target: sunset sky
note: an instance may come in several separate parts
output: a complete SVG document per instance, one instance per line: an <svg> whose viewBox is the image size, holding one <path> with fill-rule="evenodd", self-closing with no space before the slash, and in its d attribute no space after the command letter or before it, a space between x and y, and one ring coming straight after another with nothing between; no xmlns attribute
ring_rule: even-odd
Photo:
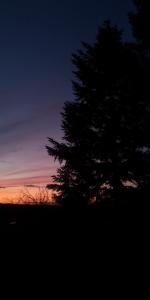
<svg viewBox="0 0 150 300"><path fill-rule="evenodd" d="M60 124L61 120L60 115L64 101L73 99L71 87L72 72L71 57L71 53L80 47L81 40L88 42L94 41L98 26L106 19L111 19L114 23L119 25L125 29L125 36L130 39L130 33L127 21L127 12L132 8L131 0L42 0L38 1L30 0L2 0L0 3L0 187L21 186L27 184L44 184L49 182L51 176L55 171L56 165L48 156L45 149L48 136L60 139L62 135L60 128Z"/></svg>

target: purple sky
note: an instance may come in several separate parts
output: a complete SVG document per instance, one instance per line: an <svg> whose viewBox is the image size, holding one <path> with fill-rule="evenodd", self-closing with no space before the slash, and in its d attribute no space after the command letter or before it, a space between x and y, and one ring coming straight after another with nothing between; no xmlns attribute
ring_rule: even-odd
<svg viewBox="0 0 150 300"><path fill-rule="evenodd" d="M54 173L56 165L48 156L45 149L48 136L60 139L62 134L60 128L60 124L61 120L60 115L64 101L73 99L71 88L72 70L71 59L71 53L80 47L81 40L92 42L95 38L97 28L104 20L109 19L125 29L125 37L130 38L130 34L129 27L127 23L127 12L131 9L132 5L130 0L94 0L90 1L86 0L54 0L28 1L2 0L0 3L0 135L1 139L0 148L0 185L20 184L24 181L30 183L32 178L39 183L41 178L41 182L48 182L48 178Z"/></svg>

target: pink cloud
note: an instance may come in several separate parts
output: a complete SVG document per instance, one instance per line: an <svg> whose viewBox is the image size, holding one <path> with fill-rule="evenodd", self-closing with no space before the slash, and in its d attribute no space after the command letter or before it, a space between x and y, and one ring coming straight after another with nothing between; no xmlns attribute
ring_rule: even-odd
<svg viewBox="0 0 150 300"><path fill-rule="evenodd" d="M4 179L0 180L0 185L3 186L7 187L12 186L21 186L29 184L44 185L48 185L46 184L50 183L50 178L47 176L36 176L34 177L27 177L16 179L18 178L14 179Z"/></svg>

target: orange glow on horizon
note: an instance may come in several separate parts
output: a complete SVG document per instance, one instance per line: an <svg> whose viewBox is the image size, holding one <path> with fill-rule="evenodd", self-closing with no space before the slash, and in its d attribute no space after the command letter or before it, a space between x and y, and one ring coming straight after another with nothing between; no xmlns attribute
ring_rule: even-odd
<svg viewBox="0 0 150 300"><path fill-rule="evenodd" d="M37 202L39 199L39 194L40 192L43 193L43 191L47 193L48 197L47 201L51 202L52 200L52 191L50 190L48 190L43 187L39 188L38 186L28 187L20 186L16 187L18 186L14 187L0 188L0 204L15 204L20 203L18 204L29 203L35 203L34 201L32 202L28 196L28 192ZM23 196L23 193L27 195L24 199L22 196ZM37 198L36 196L37 194Z"/></svg>
<svg viewBox="0 0 150 300"><path fill-rule="evenodd" d="M43 189L43 192L47 184L50 183L50 178L49 178L45 176L38 176L34 177L30 177L18 179L6 179L0 180L0 203L20 203L21 197L21 196L25 190L29 192L34 198L34 196L39 194L39 189ZM52 191L49 190L48 193L49 199L52 199Z"/></svg>

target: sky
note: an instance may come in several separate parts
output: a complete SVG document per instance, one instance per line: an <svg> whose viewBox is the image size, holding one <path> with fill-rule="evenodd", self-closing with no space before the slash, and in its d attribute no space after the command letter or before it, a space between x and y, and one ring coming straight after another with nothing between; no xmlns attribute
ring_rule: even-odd
<svg viewBox="0 0 150 300"><path fill-rule="evenodd" d="M80 48L81 41L94 42L98 26L102 24L104 20L110 19L113 23L118 25L125 30L124 34L125 38L131 39L131 34L127 19L127 12L133 8L130 0L42 0L24 0L20 1L12 0L1 0L0 3L0 186L4 187L29 184L46 184L50 181L51 175L55 173L57 165L48 155L45 148L48 136L60 140L62 135L60 127L61 123L60 113L64 102L73 99L71 86L72 74L71 54Z"/></svg>

